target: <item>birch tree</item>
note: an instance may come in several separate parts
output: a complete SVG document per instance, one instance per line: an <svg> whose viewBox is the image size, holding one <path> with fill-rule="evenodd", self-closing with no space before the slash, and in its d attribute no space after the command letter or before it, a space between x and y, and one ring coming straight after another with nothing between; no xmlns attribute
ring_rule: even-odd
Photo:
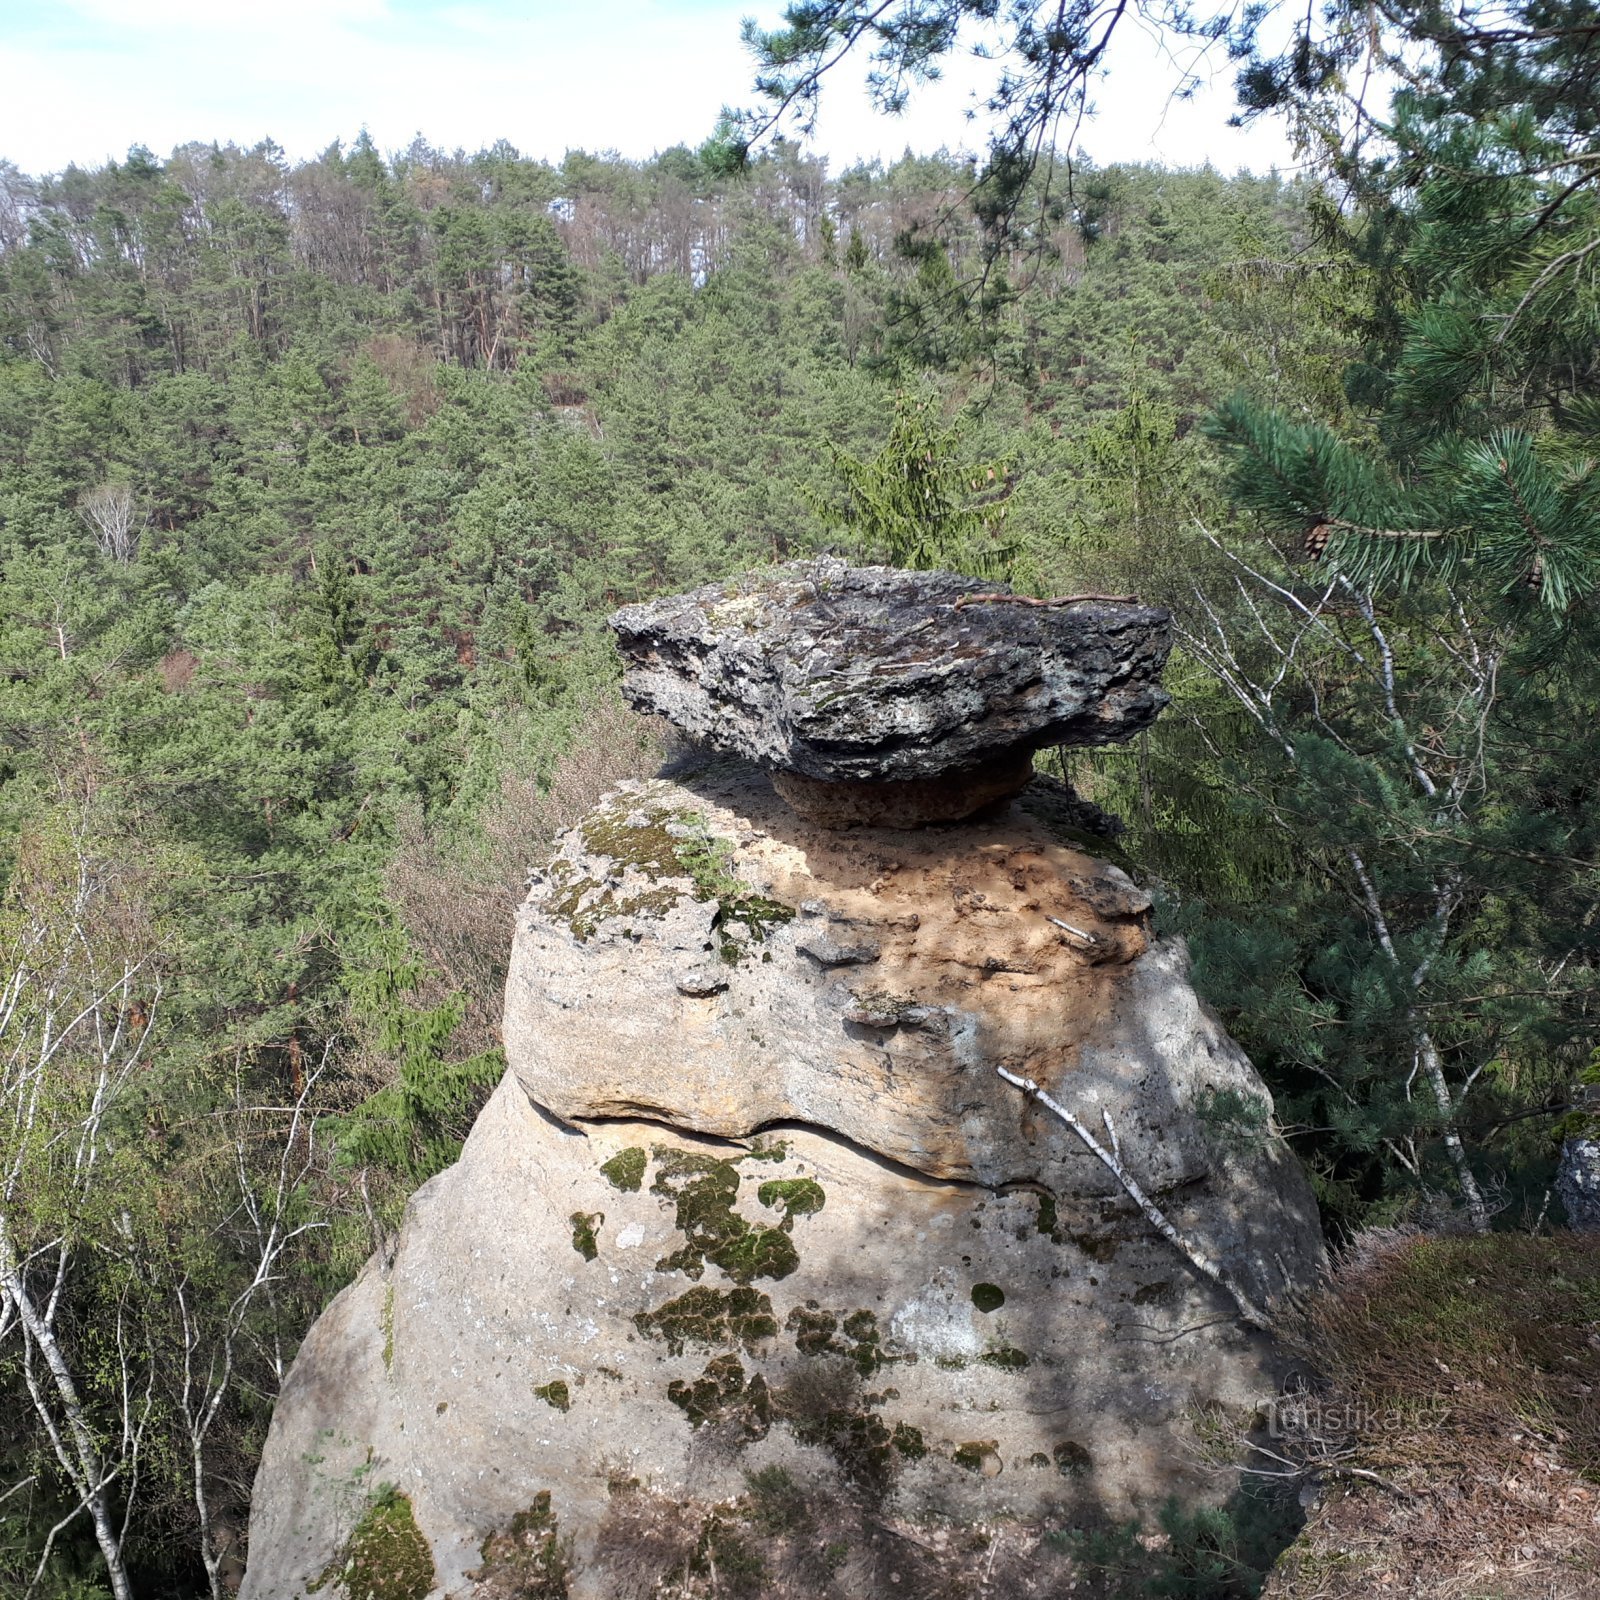
<svg viewBox="0 0 1600 1600"><path fill-rule="evenodd" d="M81 519L91 531L102 554L122 565L128 564L136 554L141 525L133 489L126 482L106 482L86 491L79 497L78 512Z"/></svg>
<svg viewBox="0 0 1600 1600"><path fill-rule="evenodd" d="M141 1331L142 1295L132 1252L134 1226L122 1199L120 1174L130 1147L120 1116L135 1075L149 1058L164 990L159 935L140 902L133 875L97 851L81 815L53 822L24 841L0 919L0 1354L19 1367L26 1404L69 1493L69 1510L47 1531L28 1592L39 1587L61 1534L81 1517L89 1521L116 1600L133 1594L124 1557L153 1409L153 1372ZM71 1314L92 1270L103 1302L86 1331Z"/></svg>
<svg viewBox="0 0 1600 1600"><path fill-rule="evenodd" d="M168 1300L178 1324L172 1388L198 1525L198 1546L212 1600L223 1600L225 1563L231 1552L231 1537L218 1511L212 1445L218 1425L243 1388L254 1387L269 1403L275 1400L300 1332L300 1306L282 1307L278 1291L305 1236L328 1226L297 1204L317 1161L315 1094L334 1050L331 1042L305 1076L293 1102L285 1107L256 1107L246 1103L242 1073L236 1077L234 1104L223 1112L228 1132L224 1147L208 1165L217 1182L220 1254L205 1253L200 1261L176 1273ZM220 1260L227 1265L226 1287L211 1267Z"/></svg>

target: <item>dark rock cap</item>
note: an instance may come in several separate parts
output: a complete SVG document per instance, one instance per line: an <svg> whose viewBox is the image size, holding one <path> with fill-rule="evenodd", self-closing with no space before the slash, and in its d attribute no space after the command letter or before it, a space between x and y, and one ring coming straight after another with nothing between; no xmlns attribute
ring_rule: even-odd
<svg viewBox="0 0 1600 1600"><path fill-rule="evenodd" d="M1151 724L1170 697L1158 685L1171 645L1170 615L1165 609L1129 602L1092 600L1052 607L1010 598L1010 589L948 573L857 566L829 557L782 566L618 611L610 619L626 664L623 692L635 709L662 715L696 742L754 760L771 771L830 784L918 783L1021 757L1044 746L1121 743Z"/></svg>

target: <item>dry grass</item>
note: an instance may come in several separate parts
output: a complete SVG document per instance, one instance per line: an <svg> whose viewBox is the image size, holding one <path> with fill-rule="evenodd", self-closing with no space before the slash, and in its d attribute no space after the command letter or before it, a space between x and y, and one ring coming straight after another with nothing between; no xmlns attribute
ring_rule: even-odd
<svg viewBox="0 0 1600 1600"><path fill-rule="evenodd" d="M1397 1594L1424 1600L1575 1600L1600 1594L1594 1567L1600 1551L1600 1237L1592 1235L1441 1237L1389 1233L1369 1238L1301 1314L1293 1337L1328 1381L1306 1404L1303 1428L1286 1453L1320 1453L1327 1463L1327 1498L1265 1589L1272 1600L1344 1600Z"/></svg>

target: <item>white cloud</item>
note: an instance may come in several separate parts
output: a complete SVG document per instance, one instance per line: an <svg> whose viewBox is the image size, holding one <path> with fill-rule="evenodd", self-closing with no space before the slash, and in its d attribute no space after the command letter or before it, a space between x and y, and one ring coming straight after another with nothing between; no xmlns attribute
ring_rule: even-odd
<svg viewBox="0 0 1600 1600"><path fill-rule="evenodd" d="M552 0L425 6L400 0L274 0L274 4L218 4L216 0L71 0L48 14L0 2L0 155L33 172L119 157L135 142L161 153L188 140L251 143L270 135L298 158L367 127L382 149L402 149L418 131L438 146L476 149L503 137L530 154L557 159L568 147L615 148L632 157L706 137L723 103L748 103L751 68L737 37L745 0L612 0L585 9ZM1180 106L1165 106L1164 91L1177 72L1146 39L1130 35L1083 144L1099 160L1212 161L1226 168L1287 161L1287 150L1276 132L1231 133L1224 127L1232 98L1225 87ZM859 69L826 89L817 143L837 168L859 157L982 144L982 129L963 115L993 75L990 64L957 59L944 81L920 91L904 119L884 119L867 105Z"/></svg>

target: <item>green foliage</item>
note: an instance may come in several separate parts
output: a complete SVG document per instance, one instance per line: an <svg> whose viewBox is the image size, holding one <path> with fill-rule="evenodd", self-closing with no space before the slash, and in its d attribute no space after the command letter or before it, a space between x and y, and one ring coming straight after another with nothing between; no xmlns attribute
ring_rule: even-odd
<svg viewBox="0 0 1600 1600"><path fill-rule="evenodd" d="M1175 1600L1255 1600L1276 1556L1294 1536L1303 1519L1293 1494L1255 1479L1236 1492L1226 1507L1186 1507L1170 1498L1158 1512L1159 1540L1142 1539L1139 1521L1050 1535L1050 1542L1073 1558L1074 1566L1105 1600L1140 1600L1157 1596Z"/></svg>
<svg viewBox="0 0 1600 1600"><path fill-rule="evenodd" d="M376 1048L398 1065L396 1080L380 1088L347 1113L330 1120L329 1129L341 1164L347 1167L379 1166L414 1187L454 1160L484 1094L504 1073L504 1054L494 1048L459 1061L448 1060L447 1048L464 1015L463 997L454 993L434 1007L422 1008L408 1002L423 974L419 965L405 954L403 937L394 929L378 930L370 940L368 962L351 976L352 1017L376 1032Z"/></svg>
<svg viewBox="0 0 1600 1600"><path fill-rule="evenodd" d="M1015 548L1002 540L1009 460L965 462L959 445L960 429L941 425L934 395L902 392L895 397L893 423L885 447L869 460L859 459L829 443L833 459L846 485L843 507L818 498L816 505L825 522L847 534L866 557L902 567L933 568L997 577L1008 570Z"/></svg>

